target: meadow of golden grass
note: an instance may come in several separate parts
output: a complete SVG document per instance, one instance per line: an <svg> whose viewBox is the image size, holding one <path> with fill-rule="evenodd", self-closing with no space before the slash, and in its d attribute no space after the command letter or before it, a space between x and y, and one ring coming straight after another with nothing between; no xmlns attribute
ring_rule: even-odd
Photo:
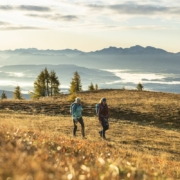
<svg viewBox="0 0 180 180"><path fill-rule="evenodd" d="M81 140L80 127L78 124L77 138L72 138L72 122L71 117L67 116L52 117L41 115L31 115L9 114L0 113L0 169L0 176L2 180L7 179L33 179L37 180L50 179L108 179L129 179L133 180L148 179L163 179L166 177L173 179L180 178L180 133L161 129L152 126L141 126L136 123L128 121L116 121L112 119L110 122L110 128L107 133L107 140L105 141L100 138L98 132L101 128L96 117L84 117L86 129L86 134L87 140Z"/></svg>
<svg viewBox="0 0 180 180"><path fill-rule="evenodd" d="M164 93L130 91L109 90L105 91L91 92L77 94L82 98L84 109L83 111L87 140L81 139L80 129L80 125L78 125L77 137L73 139L72 134L73 123L69 113L69 107L68 96L64 95L54 98L46 98L36 101L1 101L0 106L0 180L47 180L51 179L56 180L82 180L86 179L93 180L111 180L118 179L131 180L180 179L180 130L179 125L180 95ZM107 132L107 140L100 139L98 132L101 127L95 115L94 105L99 101L101 97L107 97L110 110L110 128Z"/></svg>
<svg viewBox="0 0 180 180"><path fill-rule="evenodd" d="M83 103L84 115L91 116L95 116L95 104L99 102L100 98L105 97L106 96L110 111L110 116L115 119L128 120L135 121L145 125L152 124L157 126L157 127L176 130L180 130L180 94L176 94L156 92L143 91L127 90L98 90L100 91L78 93L77 96L81 97ZM21 113L35 114L58 115L69 115L69 107L71 103L68 100L68 95L62 94L60 96L51 98L44 98L37 100L22 101L4 100L0 102L0 111L10 110Z"/></svg>

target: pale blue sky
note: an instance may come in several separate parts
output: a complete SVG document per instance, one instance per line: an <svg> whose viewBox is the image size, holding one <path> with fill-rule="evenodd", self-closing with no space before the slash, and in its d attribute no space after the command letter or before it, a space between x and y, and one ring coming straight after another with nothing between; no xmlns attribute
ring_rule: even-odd
<svg viewBox="0 0 180 180"><path fill-rule="evenodd" d="M164 49L173 52L180 52L180 5L179 0L134 0L130 1L124 0L56 0L7 0L0 3L0 37L1 41L0 46L1 50L7 49L24 48L35 47L41 49L63 49L68 48L88 51L100 49L111 46L122 47L129 47L134 45L151 46Z"/></svg>

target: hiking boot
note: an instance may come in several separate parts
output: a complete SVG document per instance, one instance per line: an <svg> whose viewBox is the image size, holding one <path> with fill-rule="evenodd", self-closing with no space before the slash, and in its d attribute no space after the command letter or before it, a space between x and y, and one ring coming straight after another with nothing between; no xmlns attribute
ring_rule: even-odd
<svg viewBox="0 0 180 180"><path fill-rule="evenodd" d="M87 137L83 136L82 139L87 139Z"/></svg>

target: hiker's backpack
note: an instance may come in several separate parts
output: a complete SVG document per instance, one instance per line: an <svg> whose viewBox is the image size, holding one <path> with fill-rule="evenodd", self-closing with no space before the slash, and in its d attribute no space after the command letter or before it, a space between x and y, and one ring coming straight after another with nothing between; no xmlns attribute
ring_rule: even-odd
<svg viewBox="0 0 180 180"><path fill-rule="evenodd" d="M95 108L96 112L96 115L98 115L98 112L100 104L98 104L100 103L96 104Z"/></svg>
<svg viewBox="0 0 180 180"><path fill-rule="evenodd" d="M70 114L72 114L72 109L73 105L77 104L75 102L71 104L70 107Z"/></svg>

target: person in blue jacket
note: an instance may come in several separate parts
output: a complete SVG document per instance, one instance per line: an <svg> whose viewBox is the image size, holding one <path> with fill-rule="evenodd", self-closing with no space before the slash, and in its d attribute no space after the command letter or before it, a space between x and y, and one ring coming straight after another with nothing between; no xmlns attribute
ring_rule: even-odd
<svg viewBox="0 0 180 180"><path fill-rule="evenodd" d="M81 125L81 130L82 138L85 139L86 139L85 136L85 129L84 122L82 116L82 112L83 108L82 110L81 100L78 96L75 100L75 101L72 106L72 114L74 126L73 131L73 136L76 136L77 126L78 121Z"/></svg>

